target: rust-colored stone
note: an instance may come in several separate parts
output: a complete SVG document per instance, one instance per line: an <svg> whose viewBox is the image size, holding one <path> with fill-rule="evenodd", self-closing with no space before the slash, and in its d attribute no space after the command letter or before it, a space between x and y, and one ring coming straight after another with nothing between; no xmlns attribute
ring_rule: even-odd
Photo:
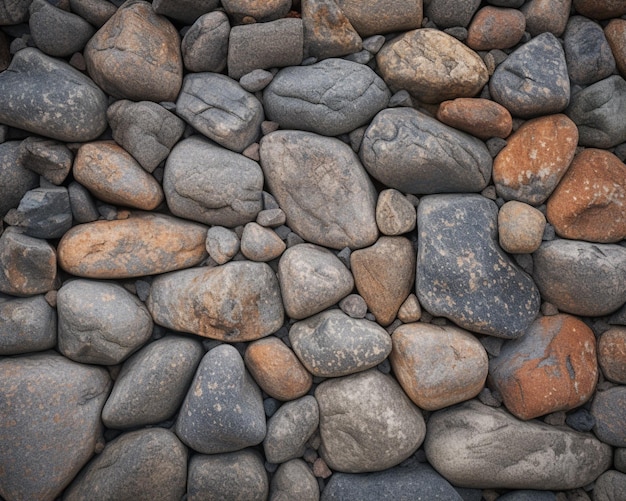
<svg viewBox="0 0 626 501"><path fill-rule="evenodd" d="M594 19L601 20L613 18L618 18L626 13L626 3L622 0L574 0L573 3L578 14Z"/></svg>
<svg viewBox="0 0 626 501"><path fill-rule="evenodd" d="M468 36L466 42L469 47L475 50L507 49L516 45L521 39L524 33L526 22L524 15L518 9L502 8L490 6L486 6L478 11L474 17L468 29Z"/></svg>
<svg viewBox="0 0 626 501"><path fill-rule="evenodd" d="M603 373L605 377L611 381L622 384L626 384L626 327L622 326L616 326L609 329L602 334L598 342L598 361Z"/></svg>
<svg viewBox="0 0 626 501"><path fill-rule="evenodd" d="M445 124L467 132L481 139L487 139L491 137L507 138L512 130L512 116L506 108L491 100L479 98L458 98L453 100L441 102L437 112L437 119Z"/></svg>
<svg viewBox="0 0 626 501"><path fill-rule="evenodd" d="M622 77L626 79L626 20L622 19L612 19L604 29L604 33L613 54L617 68Z"/></svg>

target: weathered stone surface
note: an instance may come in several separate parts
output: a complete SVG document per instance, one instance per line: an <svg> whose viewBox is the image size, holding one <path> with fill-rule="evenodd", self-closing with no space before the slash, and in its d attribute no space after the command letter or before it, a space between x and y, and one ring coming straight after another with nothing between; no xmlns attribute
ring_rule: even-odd
<svg viewBox="0 0 626 501"><path fill-rule="evenodd" d="M231 260L237 253L240 247L240 241L238 236L233 230L220 226L211 226L207 233L206 248L209 255L213 260L219 264L223 264Z"/></svg>
<svg viewBox="0 0 626 501"><path fill-rule="evenodd" d="M264 1L252 0L222 0L222 4L227 13L234 18L237 23L241 23L246 18L252 18L249 20L245 20L249 23L264 23L285 17L291 7L291 2L288 0L268 0Z"/></svg>
<svg viewBox="0 0 626 501"><path fill-rule="evenodd" d="M219 0L154 0L153 7L156 13L181 21L186 24L191 24L202 15L216 9L219 5Z"/></svg>
<svg viewBox="0 0 626 501"><path fill-rule="evenodd" d="M414 284L416 255L412 244L407 238L383 236L371 247L354 251L350 257L350 265L357 291L364 299L370 311L375 317L377 322L384 327L391 324L395 318L400 307L410 293Z"/></svg>
<svg viewBox="0 0 626 501"><path fill-rule="evenodd" d="M180 46L180 38L176 29L169 20L155 13L151 4L141 0L132 0L119 7L116 12L98 31L90 40L84 50L88 73L103 90L114 97L139 101L175 101L181 88L183 68Z"/></svg>
<svg viewBox="0 0 626 501"><path fill-rule="evenodd" d="M478 55L462 43L451 36L434 29L426 28L407 32L385 44L377 55L377 62L383 78L392 91L404 89L419 100L428 103L437 103L459 97L472 97L478 94L489 78L486 66Z"/></svg>
<svg viewBox="0 0 626 501"><path fill-rule="evenodd" d="M526 19L526 30L534 37L546 32L550 33L559 38L564 32L570 12L572 0L531 0L525 3L521 10Z"/></svg>
<svg viewBox="0 0 626 501"><path fill-rule="evenodd" d="M24 194L39 185L39 177L33 172L26 168L23 161L21 161L21 144L27 140L21 142L17 141L10 141L0 144L0 184L3 188L2 196L0 199L0 217L2 220L10 209L17 207Z"/></svg>
<svg viewBox="0 0 626 501"><path fill-rule="evenodd" d="M566 172L574 157L578 140L578 130L575 123L562 113L542 117L527 121L513 134L507 140L507 144L496 157L493 164L493 179L498 195L507 200L515 200L532 205L539 205L547 199ZM541 148L537 143L537 138L541 138Z"/></svg>
<svg viewBox="0 0 626 501"><path fill-rule="evenodd" d="M378 235L375 218L376 193L372 183L356 155L349 146L337 139L300 131L276 131L263 137L260 144L261 165L270 189L286 215L288 226L307 241L336 249L365 247L374 243ZM301 169L304 164L307 170Z"/></svg>
<svg viewBox="0 0 626 501"><path fill-rule="evenodd" d="M68 192L70 200L70 205L72 212L73 219L76 224L92 222L98 220L100 217L95 201L88 190L83 186L75 181L72 181L68 187Z"/></svg>
<svg viewBox="0 0 626 501"><path fill-rule="evenodd" d="M504 410L492 408L473 400L455 407L438 411L431 416L428 423L428 433L424 446L428 460L433 467L450 482L459 487L523 489L554 490L572 489L586 485L609 467L612 460L611 448L588 433L582 433L559 428L536 421L523 422L515 418Z"/></svg>
<svg viewBox="0 0 626 501"><path fill-rule="evenodd" d="M508 201L500 209L498 213L498 234L500 246L507 252L516 254L531 253L537 250L541 244L546 224L545 216L538 210L525 203L514 201Z"/></svg>
<svg viewBox="0 0 626 501"><path fill-rule="evenodd" d="M4 124L63 141L79 142L92 140L98 137L107 127L106 117L107 97L93 81L65 62L50 57L35 48L25 48L15 54L8 69L0 74L0 122Z"/></svg>
<svg viewBox="0 0 626 501"><path fill-rule="evenodd" d="M136 430L120 436L105 447L101 454L88 464L69 487L63 497L69 501L86 501L92 499L99 494L114 499L124 498L161 500L178 499L184 495L187 475L187 449L170 430L159 428Z"/></svg>
<svg viewBox="0 0 626 501"><path fill-rule="evenodd" d="M422 3L414 0L404 0L396 1L391 4L383 0L369 0L364 4L362 0L337 0L338 5L361 37L367 37L371 35L416 29L421 26L423 11Z"/></svg>
<svg viewBox="0 0 626 501"><path fill-rule="evenodd" d="M101 221L76 226L67 232L57 246L59 265L66 271L74 275L89 278L107 279L126 278L163 273L196 265L206 258L205 242L207 230L204 226L168 216L154 213L132 212L127 220Z"/></svg>
<svg viewBox="0 0 626 501"><path fill-rule="evenodd" d="M610 47L612 53L615 60L616 66L620 74L624 79L626 76L626 20L622 19L613 19L604 27L604 33Z"/></svg>
<svg viewBox="0 0 626 501"><path fill-rule="evenodd" d="M483 140L492 137L506 138L510 135L512 128L512 118L508 110L499 104L487 99L477 98L459 98L442 102L437 111L437 119L445 124L471 134Z"/></svg>
<svg viewBox="0 0 626 501"><path fill-rule="evenodd" d="M17 24L28 20L28 13L30 4L32 0L16 0L9 2L3 2L0 7L0 25L6 25Z"/></svg>
<svg viewBox="0 0 626 501"><path fill-rule="evenodd" d="M579 145L597 148L610 148L626 141L626 122L622 119L626 111L626 80L616 74L589 86L574 95L566 113L577 124L579 131Z"/></svg>
<svg viewBox="0 0 626 501"><path fill-rule="evenodd" d="M362 40L335 0L314 0L301 3L304 34L304 57L316 57L319 60L327 58L338 57L358 52L362 49Z"/></svg>
<svg viewBox="0 0 626 501"><path fill-rule="evenodd" d="M474 50L508 49L514 46L521 40L525 30L526 22L524 15L519 10L487 6L479 10L472 20L468 30L467 45Z"/></svg>
<svg viewBox="0 0 626 501"><path fill-rule="evenodd" d="M213 454L236 451L261 443L266 433L266 425L261 392L245 369L244 362L236 349L230 345L222 344L208 352L203 358L181 408L175 427L176 433L183 442L196 451L205 454Z"/></svg>
<svg viewBox="0 0 626 501"><path fill-rule="evenodd" d="M296 499L302 501L319 501L320 497L319 487L316 479L307 464L301 459L293 459L281 465L272 478L269 501L287 501L292 499Z"/></svg>
<svg viewBox="0 0 626 501"><path fill-rule="evenodd" d="M289 332L289 339L294 351L308 371L315 376L328 377L335 377L344 376L366 370L377 365L387 358L392 348L391 339L385 330L374 322L364 319L351 318L340 310L328 310L302 321L293 324Z"/></svg>
<svg viewBox="0 0 626 501"><path fill-rule="evenodd" d="M34 136L31 136L20 142L18 163L25 168L42 176L51 183L58 185L62 184L71 170L73 159L73 154L65 144L51 140Z"/></svg>
<svg viewBox="0 0 626 501"><path fill-rule="evenodd" d="M560 239L544 242L533 255L533 278L541 293L542 298L556 306L561 311L583 316L598 316L608 314L618 309L626 300L626 248L612 244L594 244L586 242Z"/></svg>
<svg viewBox="0 0 626 501"><path fill-rule="evenodd" d="M478 395L484 385L488 370L488 360L486 351L478 340L468 332L452 326L438 326L420 323L399 326L392 334L393 349L390 355L390 360L395 375L405 392L418 407L432 411L470 399Z"/></svg>
<svg viewBox="0 0 626 501"><path fill-rule="evenodd" d="M405 323L417 322L421 317L421 307L417 298L415 294L410 294L404 302L400 308L398 312L398 319Z"/></svg>
<svg viewBox="0 0 626 501"><path fill-rule="evenodd" d="M350 293L354 286L353 276L343 263L331 251L312 244L304 243L289 248L280 259L278 269L278 277L286 313L290 317L298 320L303 319L320 312L335 304Z"/></svg>
<svg viewBox="0 0 626 501"><path fill-rule="evenodd" d="M582 16L574 16L569 19L564 35L564 48L569 75L572 82L582 85L587 85L603 79L609 76L614 72L616 65L612 52L601 26L595 22Z"/></svg>
<svg viewBox="0 0 626 501"><path fill-rule="evenodd" d="M491 176L492 158L483 142L463 132L458 131L412 108L393 108L381 111L374 119L366 131L361 145L360 156L367 171L376 179L388 186L406 193L428 194L446 192L477 192L485 188Z"/></svg>
<svg viewBox="0 0 626 501"><path fill-rule="evenodd" d="M44 239L54 239L62 237L65 232L72 227L72 215L68 190L63 187L53 187L49 188L36 188L25 193L16 209L11 209L3 219L7 224L20 228L24 234L32 237Z"/></svg>
<svg viewBox="0 0 626 501"><path fill-rule="evenodd" d="M497 67L489 83L490 94L494 100L508 109L512 115L524 118L529 118L539 115L559 113L567 107L570 97L570 85L564 51L556 37L550 33L546 32L537 36L516 50L502 63Z"/></svg>
<svg viewBox="0 0 626 501"><path fill-rule="evenodd" d="M626 497L626 474L620 472L615 470L610 470L599 476L594 485L593 495L594 497L594 501L614 501Z"/></svg>
<svg viewBox="0 0 626 501"><path fill-rule="evenodd" d="M383 470L395 466L415 452L424 439L426 429L420 410L414 406L392 377L384 374L375 369L337 379L324 381L316 388L315 397L319 403L321 444L319 451L322 458L334 470L349 473L358 473Z"/></svg>
<svg viewBox="0 0 626 501"><path fill-rule="evenodd" d="M582 15L595 19L604 20L602 19L616 18L626 14L626 7L620 0L573 0L573 4L577 12Z"/></svg>
<svg viewBox="0 0 626 501"><path fill-rule="evenodd" d="M159 423L172 417L178 409L184 398L204 351L200 342L194 339L175 335L169 335L146 346L132 356L124 363L102 412L103 423L109 428L122 429Z"/></svg>
<svg viewBox="0 0 626 501"><path fill-rule="evenodd" d="M227 14L220 11L214 11L203 15L198 18L184 36L181 45L181 50L185 68L190 71L197 72L211 72L220 73L226 68L228 49L228 40L230 32L230 25Z"/></svg>
<svg viewBox="0 0 626 501"><path fill-rule="evenodd" d="M172 148L182 136L185 126L182 120L156 103L145 101L136 103L126 100L120 100L112 104L107 111L107 117L112 130L114 140L136 159L146 171L151 172L168 156Z"/></svg>
<svg viewBox="0 0 626 501"><path fill-rule="evenodd" d="M309 131L324 135L333 136L349 132L369 122L375 114L387 106L391 94L382 79L369 67L343 59L330 58L310 66L295 66L279 71L264 92L263 99L266 112L270 120L277 122L284 129L297 129Z"/></svg>
<svg viewBox="0 0 626 501"><path fill-rule="evenodd" d="M247 261L238 261L212 268L197 268L179 271L158 277L153 281L147 305L156 323L177 331L187 332L206 337L234 342L254 340L269 335L281 327L284 315L278 281L272 269L266 264Z"/></svg>
<svg viewBox="0 0 626 501"><path fill-rule="evenodd" d="M616 326L610 328L601 335L599 339L597 348L598 362L606 379L617 383L626 384L626 327L620 326Z"/></svg>
<svg viewBox="0 0 626 501"><path fill-rule="evenodd" d="M0 495L6 499L27 499L54 500L85 464L94 453L97 442L101 440L100 413L110 387L110 380L106 370L73 362L53 352L0 359L0 394L3 404L0 408L0 462L3 466L0 472Z"/></svg>
<svg viewBox="0 0 626 501"><path fill-rule="evenodd" d="M57 318L56 311L46 301L42 294L27 298L0 298L0 355L11 355L53 349L57 341Z"/></svg>
<svg viewBox="0 0 626 501"><path fill-rule="evenodd" d="M605 443L620 448L626 447L626 387L622 386L616 386L607 390L601 392L597 392L592 402L591 409L591 413L595 419L595 425L593 429L596 436Z"/></svg>
<svg viewBox="0 0 626 501"><path fill-rule="evenodd" d="M241 239L241 253L247 258L253 261L266 262L278 258L286 250L286 245L281 239L276 232L271 229L262 226L255 222L248 222L244 228Z"/></svg>
<svg viewBox="0 0 626 501"><path fill-rule="evenodd" d="M211 225L234 227L254 220L262 207L263 172L257 163L243 156L218 146L199 136L193 136L176 144L167 160L163 185L169 208L177 216L202 222Z"/></svg>
<svg viewBox="0 0 626 501"><path fill-rule="evenodd" d="M236 152L240 152L257 140L260 134L260 126L264 119L264 112L260 101L253 95L246 91L235 81L224 75L212 73L187 74L183 82L183 86L176 102L176 112L188 123L205 136L223 146Z"/></svg>
<svg viewBox="0 0 626 501"><path fill-rule="evenodd" d="M266 501L269 488L269 480L260 455L254 451L249 449L221 454L204 455L194 454L189 462L189 473L187 487L187 500L192 501L201 501L211 499L220 499L236 501Z"/></svg>
<svg viewBox="0 0 626 501"><path fill-rule="evenodd" d="M71 12L74 12L94 26L98 27L98 28L105 24L108 19L118 10L116 5L106 0L69 0Z"/></svg>
<svg viewBox="0 0 626 501"><path fill-rule="evenodd" d="M380 192L378 198L376 208L376 222L379 229L383 235L394 236L400 235L414 230L416 223L416 210L412 203L400 192L394 189L387 189Z"/></svg>
<svg viewBox="0 0 626 501"><path fill-rule="evenodd" d="M419 232L417 264L416 293L423 307L435 316L444 316L463 328L480 333L503 338L516 338L522 335L534 319L539 310L539 294L531 278L519 269L497 244L497 207L495 203L479 195L433 195L422 199L418 208L418 224Z"/></svg>

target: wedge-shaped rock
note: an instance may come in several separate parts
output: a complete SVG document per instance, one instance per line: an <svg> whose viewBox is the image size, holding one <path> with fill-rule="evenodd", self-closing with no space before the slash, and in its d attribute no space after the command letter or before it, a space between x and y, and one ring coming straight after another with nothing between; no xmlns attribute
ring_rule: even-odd
<svg viewBox="0 0 626 501"><path fill-rule="evenodd" d="M502 338L516 338L522 335L534 319L539 310L540 302L539 294L531 278L517 267L500 247L497 241L497 217L498 209L495 203L480 195L435 195L423 198L418 208L418 224L419 232L417 264L416 292L422 306L433 315L446 317L465 329Z"/></svg>
<svg viewBox="0 0 626 501"><path fill-rule="evenodd" d="M366 131L361 145L360 156L367 171L375 178L389 187L394 188L406 193L427 194L450 192L478 192L485 188L491 178L492 158L483 142L472 136L448 126L412 108L383 109L374 119Z"/></svg>
<svg viewBox="0 0 626 501"><path fill-rule="evenodd" d="M205 226L161 214L140 212L132 212L128 219L109 221L103 220L76 226L67 232L58 244L58 262L63 269L71 274L88 278L111 279L135 277L163 273L193 266L201 262L207 256L205 244L207 231Z"/></svg>
<svg viewBox="0 0 626 501"><path fill-rule="evenodd" d="M458 487L557 490L575 489L587 485L610 467L612 460L612 449L589 433L582 433L533 421L524 422L517 419L503 409L492 408L473 400L454 407L438 411L431 416L428 423L428 433L424 446L429 463L450 482Z"/></svg>
<svg viewBox="0 0 626 501"><path fill-rule="evenodd" d="M347 18L334 0L314 0L302 3L302 18L304 29L304 47L305 57L315 57L319 59L324 59L330 57L337 57L360 51L362 47L362 40Z"/></svg>
<svg viewBox="0 0 626 501"><path fill-rule="evenodd" d="M197 268L179 271L158 277L153 281L147 305L156 323L175 330L230 342L250 341L269 335L277 330L282 326L284 314L278 281L275 274L267 264L247 261L238 261L212 268Z"/></svg>
<svg viewBox="0 0 626 501"><path fill-rule="evenodd" d="M377 195L372 183L352 149L340 140L302 131L277 131L267 135L261 140L260 151L261 165L271 191L285 213L289 227L309 242L336 249L365 247L374 243L378 235L375 217Z"/></svg>

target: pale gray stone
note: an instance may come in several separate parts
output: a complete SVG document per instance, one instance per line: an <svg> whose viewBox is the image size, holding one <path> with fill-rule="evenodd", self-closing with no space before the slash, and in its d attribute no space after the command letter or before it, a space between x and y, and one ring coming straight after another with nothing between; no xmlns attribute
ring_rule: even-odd
<svg viewBox="0 0 626 501"><path fill-rule="evenodd" d="M288 501L296 499L300 501L317 501L321 498L317 481L307 464L301 459L293 459L280 465L273 477L271 482L269 500L272 501Z"/></svg>
<svg viewBox="0 0 626 501"><path fill-rule="evenodd" d="M241 238L241 252L247 258L253 261L267 262L279 257L286 248L286 245L281 239L277 233L271 229L262 226L255 222L249 222L244 228Z"/></svg>
<svg viewBox="0 0 626 501"><path fill-rule="evenodd" d="M208 229L206 243L207 252L211 258L219 264L223 264L231 260L237 253L240 247L240 241L235 231L229 229L221 226L213 226Z"/></svg>
<svg viewBox="0 0 626 501"><path fill-rule="evenodd" d="M377 202L376 211L376 221L381 234L391 236L400 235L414 230L416 225L416 210L412 203L400 192L394 189L387 189L380 192Z"/></svg>
<svg viewBox="0 0 626 501"><path fill-rule="evenodd" d="M261 69L255 69L241 77L239 82L242 87L249 92L258 92L263 90L272 80L274 76L272 72Z"/></svg>
<svg viewBox="0 0 626 501"><path fill-rule="evenodd" d="M615 470L609 470L596 479L593 491L593 497L594 501L617 501L626 498L626 474Z"/></svg>
<svg viewBox="0 0 626 501"><path fill-rule="evenodd" d="M25 298L0 297L0 351L0 355L10 355L47 350L55 347L57 340L57 317L55 309L48 304L43 295Z"/></svg>
<svg viewBox="0 0 626 501"><path fill-rule="evenodd" d="M78 15L94 26L98 28L102 27L117 10L117 5L106 0L69 0L70 10L74 13Z"/></svg>

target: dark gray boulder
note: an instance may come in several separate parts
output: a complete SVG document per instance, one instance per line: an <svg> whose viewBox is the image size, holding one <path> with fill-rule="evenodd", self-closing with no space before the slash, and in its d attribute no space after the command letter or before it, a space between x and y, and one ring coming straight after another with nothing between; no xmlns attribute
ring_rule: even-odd
<svg viewBox="0 0 626 501"><path fill-rule="evenodd" d="M10 209L17 207L24 194L39 185L39 176L35 173L25 167L23 162L20 160L21 142L17 141L9 141L0 144L0 186L2 186L2 197L0 197L0 219L4 217Z"/></svg>
<svg viewBox="0 0 626 501"><path fill-rule="evenodd" d="M55 309L48 304L43 295L39 295L26 298L0 297L0 347L0 355L10 355L47 350L55 347L57 340L57 317Z"/></svg>
<svg viewBox="0 0 626 501"><path fill-rule="evenodd" d="M21 228L26 236L44 239L56 239L62 237L72 226L72 214L68 190L64 187L53 187L49 188L36 188L25 193L16 209L10 210L5 217L5 223Z"/></svg>

